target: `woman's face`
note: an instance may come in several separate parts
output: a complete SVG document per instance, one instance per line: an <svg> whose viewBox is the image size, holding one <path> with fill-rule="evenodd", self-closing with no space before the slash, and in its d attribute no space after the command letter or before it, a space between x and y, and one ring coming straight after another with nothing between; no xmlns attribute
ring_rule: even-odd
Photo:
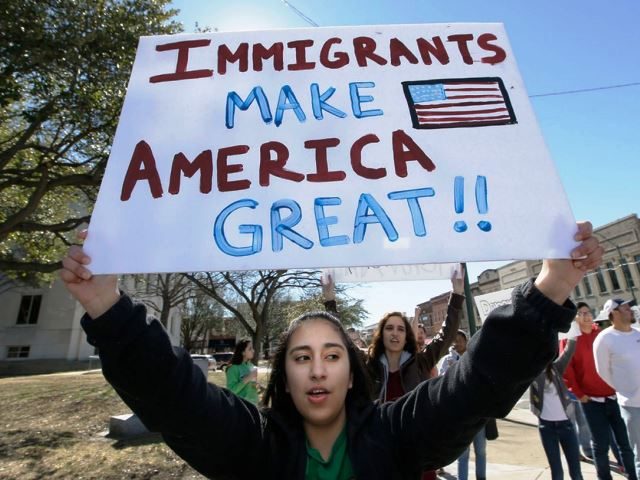
<svg viewBox="0 0 640 480"><path fill-rule="evenodd" d="M383 344L386 352L396 353L404 350L406 343L406 337L407 333L405 324L402 318L396 315L389 317L383 328Z"/></svg>
<svg viewBox="0 0 640 480"><path fill-rule="evenodd" d="M246 361L250 361L253 359L254 355L255 352L251 342L249 343L248 343L243 352L243 358L246 363Z"/></svg>
<svg viewBox="0 0 640 480"><path fill-rule="evenodd" d="M286 354L285 365L287 391L290 393L294 404L307 426L322 427L336 426L336 422L344 424L346 420L345 405L346 396L352 385L352 377L347 349L340 334L333 325L323 319L314 319L303 322L291 336Z"/></svg>

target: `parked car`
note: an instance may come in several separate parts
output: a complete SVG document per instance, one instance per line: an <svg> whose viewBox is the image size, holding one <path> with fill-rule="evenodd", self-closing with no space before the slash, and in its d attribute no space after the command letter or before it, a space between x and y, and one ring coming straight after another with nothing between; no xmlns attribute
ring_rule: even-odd
<svg viewBox="0 0 640 480"><path fill-rule="evenodd" d="M206 359L208 363L208 369L210 370L214 370L214 372L217 368L217 360L215 359L213 355L207 354L191 354L192 359L196 360L199 359Z"/></svg>
<svg viewBox="0 0 640 480"><path fill-rule="evenodd" d="M213 358L216 360L217 364L217 369L222 370L229 364L233 355L233 352L217 352L212 354Z"/></svg>

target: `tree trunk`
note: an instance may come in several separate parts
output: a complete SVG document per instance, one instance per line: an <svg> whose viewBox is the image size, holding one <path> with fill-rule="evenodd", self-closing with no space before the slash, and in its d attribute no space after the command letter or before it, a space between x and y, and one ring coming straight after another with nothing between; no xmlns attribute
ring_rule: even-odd
<svg viewBox="0 0 640 480"><path fill-rule="evenodd" d="M260 356L262 349L262 345L264 333L263 316L259 317L261 318L256 318L256 324L255 333L253 337L253 346L255 351L253 361L253 363L257 365L258 361L261 357Z"/></svg>
<svg viewBox="0 0 640 480"><path fill-rule="evenodd" d="M160 311L160 320L163 326L168 330L168 320L171 307L170 308L170 303L167 301L163 301L161 313Z"/></svg>

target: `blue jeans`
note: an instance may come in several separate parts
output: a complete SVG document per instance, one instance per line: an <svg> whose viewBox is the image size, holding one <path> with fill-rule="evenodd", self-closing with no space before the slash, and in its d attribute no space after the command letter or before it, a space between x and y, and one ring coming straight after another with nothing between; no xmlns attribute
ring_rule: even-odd
<svg viewBox="0 0 640 480"><path fill-rule="evenodd" d="M616 400L607 398L604 402L589 401L583 404L583 409L591 431L593 444L594 462L599 480L612 480L609 465L608 453L610 444L610 436L609 429L611 429L618 444L624 468L630 480L638 480L635 470L633 456L625 426L620 413L620 409Z"/></svg>
<svg viewBox="0 0 640 480"><path fill-rule="evenodd" d="M472 443L475 455L475 469L476 479L486 479L486 441L487 443L484 426L475 436ZM458 474L457 476L458 480L468 480L468 467L470 452L470 446L462 454L458 459L457 464Z"/></svg>
<svg viewBox="0 0 640 480"><path fill-rule="evenodd" d="M581 402L572 394L570 394L571 400L574 407L573 409L569 409L568 416L573 423L577 431L579 444L583 454L589 457L593 457L593 454L591 444L591 433L584 414Z"/></svg>
<svg viewBox="0 0 640 480"><path fill-rule="evenodd" d="M621 406L621 415L626 425L628 435L635 459L635 464L636 474L640 479L640 407Z"/></svg>
<svg viewBox="0 0 640 480"><path fill-rule="evenodd" d="M545 451L551 470L552 480L564 480L564 474L560 454L560 446L561 446L568 464L570 477L573 480L582 480L578 442L575 430L572 424L569 420L559 421L549 421L539 418L539 431L543 447Z"/></svg>

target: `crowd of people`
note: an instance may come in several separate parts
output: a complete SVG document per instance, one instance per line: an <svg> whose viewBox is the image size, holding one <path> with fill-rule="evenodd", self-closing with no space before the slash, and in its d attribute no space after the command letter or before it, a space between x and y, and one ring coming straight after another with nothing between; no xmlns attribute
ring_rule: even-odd
<svg viewBox="0 0 640 480"><path fill-rule="evenodd" d="M638 425L638 361L632 358L636 335L628 330L627 302L615 301L606 305L613 325L593 341L587 331L566 343L558 360L558 332L567 330L580 311L568 298L585 273L601 264L602 250L588 223L582 223L575 238L579 243L569 260L545 260L538 277L514 289L512 303L495 309L471 340L458 328L463 299L462 276L454 276L446 321L430 343L419 343L416 338L422 335L399 311L385 315L379 322L369 347L358 343L357 332L347 332L336 314L335 299L327 298L327 311L309 312L290 322L273 357L270 377L262 401L256 405L252 344L239 345L227 374L228 390L209 384L184 350L172 346L160 322L147 319L146 309L119 290L116 275L93 276L89 269L90 259L79 246L72 247L63 261L62 280L88 313L81 320L89 342L99 348L105 377L150 430L161 432L166 443L198 471L211 478L398 479L435 478L435 471L458 459L459 478L466 479L470 445L476 450L476 478L486 478L485 449L489 420L505 416L533 383L538 384L542 444L567 443L542 430L549 422L563 423L557 432L569 431L565 418L550 419L547 412L567 414L571 407L570 392L579 400L589 425L599 478L608 478L601 458L609 448L608 429L613 430L628 478L635 479L632 448L637 458L637 436L631 429ZM601 376L610 391L591 390L593 377L585 382L586 344L593 345L592 374ZM622 419L629 433L625 436L613 417ZM561 375L569 388L563 389Z"/></svg>
<svg viewBox="0 0 640 480"><path fill-rule="evenodd" d="M598 316L598 320L610 326L602 328L595 322L591 308L584 302L578 303L573 332L560 342L560 355L534 382L531 388L531 409L539 418L540 436L551 468L553 480L563 478L559 447L563 450L572 480L581 479L579 459L594 461L599 480L612 479L609 457L610 448L617 463L616 468L632 480L640 477L640 331L631 326L635 322L631 307L633 302L619 299L609 299Z"/></svg>

